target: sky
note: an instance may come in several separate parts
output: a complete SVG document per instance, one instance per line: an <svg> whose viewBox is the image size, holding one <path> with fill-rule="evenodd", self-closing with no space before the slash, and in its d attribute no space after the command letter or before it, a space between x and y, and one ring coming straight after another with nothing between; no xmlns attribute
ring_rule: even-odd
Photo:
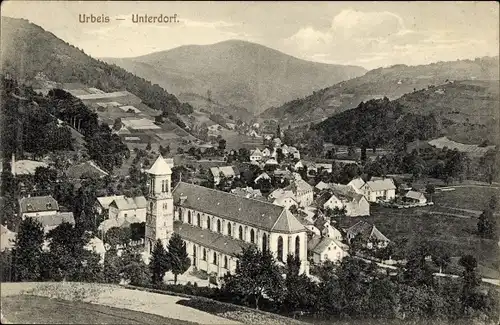
<svg viewBox="0 0 500 325"><path fill-rule="evenodd" d="M467 2L263 2L187 2L55 1L14 1L1 2L1 15L27 19L71 44L80 48L93 57L132 57L192 44L205 45L232 39L238 39L258 43L306 60L328 63L358 65L370 69L398 64L413 65L499 55L499 4L493 1ZM157 16L177 14L177 22L140 24L131 22L133 14ZM79 14L110 17L110 23L79 23Z"/></svg>

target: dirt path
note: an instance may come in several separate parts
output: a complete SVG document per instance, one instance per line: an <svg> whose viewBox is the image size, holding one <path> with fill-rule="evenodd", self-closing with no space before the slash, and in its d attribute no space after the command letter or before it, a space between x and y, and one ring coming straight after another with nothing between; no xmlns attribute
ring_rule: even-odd
<svg viewBox="0 0 500 325"><path fill-rule="evenodd" d="M201 324L240 324L240 323L220 317L192 308L182 305L176 303L181 300L186 300L186 298L152 293L127 289L115 286L102 285L103 290L96 291L89 297L83 299L84 302L94 303L105 306L114 307L153 314L165 317L193 322ZM31 289L35 289L34 295L45 296L50 296L55 293L43 290L35 290L40 287L41 283L1 283L1 298L20 294ZM60 288L59 292L67 292L70 285L74 286L76 284L62 283L49 284ZM94 286L102 286L94 284L77 284L77 286L83 288L90 285Z"/></svg>

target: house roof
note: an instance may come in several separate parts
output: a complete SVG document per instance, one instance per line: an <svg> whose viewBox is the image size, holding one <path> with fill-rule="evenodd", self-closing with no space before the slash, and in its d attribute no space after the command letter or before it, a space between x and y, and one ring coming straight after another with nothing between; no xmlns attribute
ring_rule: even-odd
<svg viewBox="0 0 500 325"><path fill-rule="evenodd" d="M254 189L250 187L245 187L247 188L240 188L232 189L231 192L232 193L237 195L240 196L248 198L255 198L260 197L258 198L263 198L261 191L258 189Z"/></svg>
<svg viewBox="0 0 500 325"><path fill-rule="evenodd" d="M352 226L353 227L348 228L347 232L351 234L351 236L355 236L359 234L364 238L367 239L375 239L383 241L389 241L389 239L384 235L373 225L367 222L363 221L359 221L359 222Z"/></svg>
<svg viewBox="0 0 500 325"><path fill-rule="evenodd" d="M160 154L152 166L147 172L148 173L154 175L171 175L172 173L171 167L169 165L161 155Z"/></svg>
<svg viewBox="0 0 500 325"><path fill-rule="evenodd" d="M256 182L261 179L271 179L269 175L265 172L262 173L253 181Z"/></svg>
<svg viewBox="0 0 500 325"><path fill-rule="evenodd" d="M112 196L98 197L97 200L103 209L107 210L108 208L109 210L109 205L116 199L126 197L123 195L114 195L116 196Z"/></svg>
<svg viewBox="0 0 500 325"><path fill-rule="evenodd" d="M71 166L66 170L66 175L70 178L75 179L79 179L83 176L102 177L109 174L94 163L96 162L90 161L85 162Z"/></svg>
<svg viewBox="0 0 500 325"><path fill-rule="evenodd" d="M360 189L366 183L359 177L352 180L347 184L351 186L352 186L356 189Z"/></svg>
<svg viewBox="0 0 500 325"><path fill-rule="evenodd" d="M396 187L392 179L388 178L384 178L386 179L379 179L372 181L370 181L366 182L364 186L365 186L369 187L372 191L376 191L389 190L396 189Z"/></svg>
<svg viewBox="0 0 500 325"><path fill-rule="evenodd" d="M292 200L297 204L296 200L293 197L287 196L283 197L276 198L273 202L273 204L282 205L283 205L284 202L282 202L286 199L290 199Z"/></svg>
<svg viewBox="0 0 500 325"><path fill-rule="evenodd" d="M355 192L352 186L340 184L333 183L331 184L330 185L330 189L335 196L341 200L344 200L358 202L364 198L364 196L360 194Z"/></svg>
<svg viewBox="0 0 500 325"><path fill-rule="evenodd" d="M406 193L405 197L408 198L414 199L416 200L425 199L425 195L423 193L415 191L410 191Z"/></svg>
<svg viewBox="0 0 500 325"><path fill-rule="evenodd" d="M211 167L210 170L213 176L220 176L221 174L225 177L232 177L236 176L236 173L234 167L230 166L224 166L220 167Z"/></svg>
<svg viewBox="0 0 500 325"><path fill-rule="evenodd" d="M272 165L270 164L274 165L277 165L278 163L276 159L272 158L270 159L269 159L264 163L267 165Z"/></svg>
<svg viewBox="0 0 500 325"><path fill-rule="evenodd" d="M110 206L112 205L119 209L120 210L142 209L147 207L147 202L144 196L139 196L131 198L122 196L117 198L111 202Z"/></svg>
<svg viewBox="0 0 500 325"><path fill-rule="evenodd" d="M41 167L47 167L49 166L45 163L37 161L29 160L19 160L14 162L15 166L15 173L18 175L33 175L35 172L36 168Z"/></svg>
<svg viewBox="0 0 500 325"><path fill-rule="evenodd" d="M292 198L296 197L291 189L286 189L278 188L269 194L269 198L274 199Z"/></svg>
<svg viewBox="0 0 500 325"><path fill-rule="evenodd" d="M258 149L255 149L255 150L251 152L251 156L262 156L262 151L261 153L260 149L256 148Z"/></svg>
<svg viewBox="0 0 500 325"><path fill-rule="evenodd" d="M57 226L65 222L75 225L75 220L73 214L73 212L58 212L58 213L50 215L46 215L30 217L40 222L44 228L47 227L52 227Z"/></svg>
<svg viewBox="0 0 500 325"><path fill-rule="evenodd" d="M308 243L308 249L313 252L319 254L323 254L326 249L332 245L332 244L337 246L341 249L346 250L347 246L339 241L329 237L322 237L314 236Z"/></svg>
<svg viewBox="0 0 500 325"><path fill-rule="evenodd" d="M327 191L326 191L322 193L315 199L315 203L316 207L321 208L325 205L324 204L334 195L331 192Z"/></svg>
<svg viewBox="0 0 500 325"><path fill-rule="evenodd" d="M292 227L295 223L291 220L289 224L289 229L280 228L282 224L281 221L277 224L282 214L286 214L287 209L267 202L250 198L241 197L237 195L196 185L180 182L173 191L174 200L174 204L224 218L230 220L257 227L270 231L277 231L274 227L280 231L293 233L299 230ZM187 197L181 202L180 197ZM286 216L287 219L296 217L292 216Z"/></svg>
<svg viewBox="0 0 500 325"><path fill-rule="evenodd" d="M234 256L242 252L242 248L252 245L243 241L239 240L205 229L186 224L179 221L174 221L174 232L178 233L183 239L200 245L204 247L210 248L223 253Z"/></svg>
<svg viewBox="0 0 500 325"><path fill-rule="evenodd" d="M21 213L30 212L56 211L59 210L58 202L51 196L39 196L35 197L27 197L19 199L19 207Z"/></svg>
<svg viewBox="0 0 500 325"><path fill-rule="evenodd" d="M322 232L325 227L327 220L322 213L320 214L319 214L314 222L314 226L319 230Z"/></svg>
<svg viewBox="0 0 500 325"><path fill-rule="evenodd" d="M321 181L317 184L316 184L315 188L319 190L322 190L329 189L331 185L328 183L326 183L322 181Z"/></svg>

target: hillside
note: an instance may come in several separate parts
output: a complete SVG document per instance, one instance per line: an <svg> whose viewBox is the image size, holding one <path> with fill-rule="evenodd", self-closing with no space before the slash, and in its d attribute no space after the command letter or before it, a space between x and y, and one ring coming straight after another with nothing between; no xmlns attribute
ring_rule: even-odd
<svg viewBox="0 0 500 325"><path fill-rule="evenodd" d="M317 89L345 80L362 75L367 71L363 67L335 65L312 62L299 59L270 48L250 42L232 40L209 45L188 45L165 51L134 58L102 58L107 62L116 64L129 71L169 90L174 94L187 93L193 93L204 96L211 91L211 98L225 106L232 105L245 108L252 113L258 114L271 105L279 105L298 96L303 96Z"/></svg>
<svg viewBox="0 0 500 325"><path fill-rule="evenodd" d="M272 107L261 114L262 118L272 118L280 120L285 124L294 124L314 122L318 122L327 117L357 106L361 102L376 98L381 98L385 96L392 100L417 90L425 89L430 85L437 85L444 84L448 80L499 80L499 57L486 57L480 59L433 63L428 65L412 66L400 65L372 70L362 76L336 84L330 87L319 90L304 98L297 99L278 107ZM460 104L466 109L475 97L467 95ZM433 109L432 105L427 108Z"/></svg>
<svg viewBox="0 0 500 325"><path fill-rule="evenodd" d="M192 93L181 93L176 96L183 102L189 103L195 110L203 110L214 114L218 114L227 118L231 120L240 119L244 121L250 120L252 118L252 114L244 108L233 105L226 106L220 103L213 100L208 99L207 97Z"/></svg>
<svg viewBox="0 0 500 325"><path fill-rule="evenodd" d="M16 19L2 16L1 27L1 45L2 53L0 62L2 71L6 75L11 74L21 82L27 84L33 81L38 74L43 73L51 82L64 83L80 82L90 87L95 87L107 92L127 90L143 100L145 104L154 109L165 112L170 118L175 119L175 113L188 113L193 110L189 105L183 104L173 95L169 93L162 88L132 74L123 69L92 58L79 49L58 38L51 33L24 19Z"/></svg>

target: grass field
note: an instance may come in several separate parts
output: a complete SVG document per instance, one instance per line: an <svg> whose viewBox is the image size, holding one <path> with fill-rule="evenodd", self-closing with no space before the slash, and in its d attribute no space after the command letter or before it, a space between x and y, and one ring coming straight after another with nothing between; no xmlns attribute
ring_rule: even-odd
<svg viewBox="0 0 500 325"><path fill-rule="evenodd" d="M437 192L433 195L433 199L436 204L440 206L476 210L481 211L485 209L490 199L493 195L500 196L500 189L492 187L480 186L476 187L470 186L465 187L456 187L454 191Z"/></svg>
<svg viewBox="0 0 500 325"><path fill-rule="evenodd" d="M2 298L2 312L8 323L55 324L153 324L186 325L197 324L197 323L163 317L151 314L118 308L104 306L81 302L58 300L35 296L20 295Z"/></svg>

